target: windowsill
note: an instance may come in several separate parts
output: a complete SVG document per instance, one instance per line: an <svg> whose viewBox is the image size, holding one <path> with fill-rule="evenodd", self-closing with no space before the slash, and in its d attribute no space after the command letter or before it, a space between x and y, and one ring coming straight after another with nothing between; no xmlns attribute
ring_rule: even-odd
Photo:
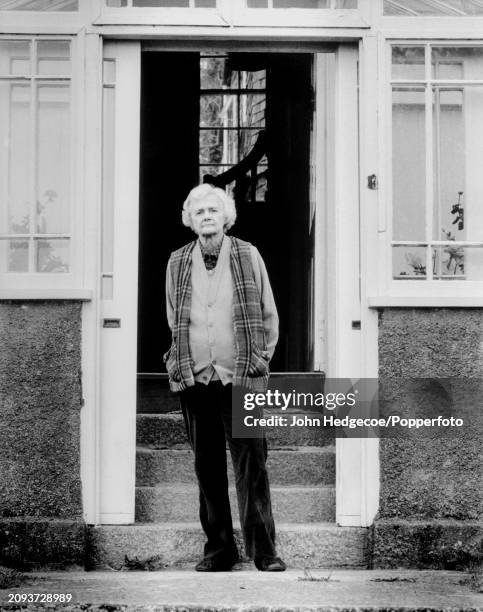
<svg viewBox="0 0 483 612"><path fill-rule="evenodd" d="M91 301L93 298L93 291L88 289L0 289L0 300L62 300L85 301Z"/></svg>
<svg viewBox="0 0 483 612"><path fill-rule="evenodd" d="M483 295L479 296L469 296L465 297L455 296L372 296L367 298L367 303L370 308L390 307L427 308L466 308L483 307Z"/></svg>

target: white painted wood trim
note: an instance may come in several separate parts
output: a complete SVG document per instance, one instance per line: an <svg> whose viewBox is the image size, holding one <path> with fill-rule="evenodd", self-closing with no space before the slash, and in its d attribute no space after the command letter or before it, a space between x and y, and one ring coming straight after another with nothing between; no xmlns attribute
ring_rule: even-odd
<svg viewBox="0 0 483 612"><path fill-rule="evenodd" d="M132 523L132 517L131 513L124 513L118 512L120 513L101 513L99 523L100 524L125 525Z"/></svg>
<svg viewBox="0 0 483 612"><path fill-rule="evenodd" d="M113 9L105 8L102 12L91 24L96 25L151 25L214 26L220 26L229 27L230 24L225 20L217 9L190 9L168 8L127 8Z"/></svg>
<svg viewBox="0 0 483 612"><path fill-rule="evenodd" d="M197 52L212 51L219 51L223 52L230 51L257 53L267 52L267 41L241 40L213 40L213 39L202 41L195 39L180 39L172 40L156 38L151 40L146 40L142 42L142 52L191 51ZM303 40L295 39L290 41L284 40L276 40L270 41L270 52L287 53L334 53L337 48L337 43L320 40Z"/></svg>
<svg viewBox="0 0 483 612"><path fill-rule="evenodd" d="M327 259L327 212L329 205L328 176L329 172L328 161L331 144L328 127L334 109L330 102L328 75L333 68L333 54L316 53L314 57L314 72L316 96L316 106L314 120L314 128L312 137L314 141L312 151L316 158L310 162L315 165L315 187L313 196L315 203L315 238L314 271L314 370L327 372L328 355L327 336L327 299L328 295L327 284L327 274L328 270Z"/></svg>
<svg viewBox="0 0 483 612"><path fill-rule="evenodd" d="M435 38L440 39L452 39L481 40L483 29L483 17L476 17L472 16L464 17L447 17L415 17L411 18L397 17L382 17L379 21L372 24L375 27L387 38L415 39L424 40Z"/></svg>
<svg viewBox="0 0 483 612"><path fill-rule="evenodd" d="M377 272L379 264L377 245L380 226L385 221L381 214L380 165L384 152L380 145L379 115L376 101L378 97L378 50L379 44L377 33L365 37L360 44L359 78L360 100L360 146L359 150L361 173L360 179L361 239L361 353L362 357L361 376L368 379L378 379L378 313L367 308L367 294L378 290L378 282ZM361 476L360 525L365 526L372 524L379 507L380 474L379 457L379 440L374 438L360 440ZM367 177L375 173L378 180L378 189L373 190L368 188Z"/></svg>
<svg viewBox="0 0 483 612"><path fill-rule="evenodd" d="M329 253L328 304L328 378L360 379L362 375L362 357L361 330L352 328L352 321L361 321L361 312L359 278L360 270L359 243L359 160L357 47L353 45L341 45L336 53L334 91L334 106L335 112L333 132L334 154L334 182L330 189L334 195L328 199L333 203L328 210L328 249ZM336 438L336 521L341 526L361 526L363 521L361 506L363 497L362 488L364 481L364 440Z"/></svg>
<svg viewBox="0 0 483 612"><path fill-rule="evenodd" d="M444 308L451 307L458 308L462 307L473 308L483 307L483 290L479 296L470 297L464 296L448 296L444 297L432 296L372 296L368 298L368 308L393 307L403 307L414 308L418 307L439 308Z"/></svg>
<svg viewBox="0 0 483 612"><path fill-rule="evenodd" d="M167 7L163 8L104 8L99 16L93 20L93 25L178 25L217 26L222 25L226 27L240 26L294 27L313 27L313 26L337 28L369 28L369 24L362 17L359 10L312 9L249 9L241 7L241 0L237 3L232 1L229 7L224 2L219 10L214 8L196 9Z"/></svg>
<svg viewBox="0 0 483 612"><path fill-rule="evenodd" d="M354 28L361 29L366 29L370 27L368 23L363 19L358 11L347 10L319 9L312 10L294 9L246 9L233 16L233 26L237 26L302 27L313 27L314 25L324 28L343 28L350 29Z"/></svg>
<svg viewBox="0 0 483 612"><path fill-rule="evenodd" d="M16 289L0 289L0 300L62 300L85 301L92 301L94 292L92 290L84 289L23 289L20 288Z"/></svg>
<svg viewBox="0 0 483 612"><path fill-rule="evenodd" d="M318 27L304 26L296 27L280 26L276 27L264 26L235 26L231 27L209 26L196 26L188 25L184 26L162 25L106 25L100 26L92 25L87 27L87 32L100 34L106 38L144 40L149 40L155 38L177 40L184 40L195 39L201 41L206 40L236 40L281 41L286 40L305 41L347 41L361 39L367 30L363 28L333 27Z"/></svg>
<svg viewBox="0 0 483 612"><path fill-rule="evenodd" d="M115 318L120 320L120 327L100 329L101 338L100 449L99 520L103 523L109 522L122 524L134 522L135 500L136 404L138 247L140 102L141 45L139 41L107 43L108 56L116 58L115 164L114 175L114 247L113 300L102 300L102 318Z"/></svg>
<svg viewBox="0 0 483 612"><path fill-rule="evenodd" d="M101 141L101 77L102 43L100 37L91 34L84 37L84 46L85 82L82 99L85 112L83 124L85 145L83 167L82 203L84 212L84 283L88 286L94 287L92 301L83 305L82 313L82 384L83 406L81 410L81 471L83 510L84 521L88 524L97 524L99 513L99 489L100 439L99 435L100 387L100 335L99 331L100 309L99 297L100 293L100 245Z"/></svg>

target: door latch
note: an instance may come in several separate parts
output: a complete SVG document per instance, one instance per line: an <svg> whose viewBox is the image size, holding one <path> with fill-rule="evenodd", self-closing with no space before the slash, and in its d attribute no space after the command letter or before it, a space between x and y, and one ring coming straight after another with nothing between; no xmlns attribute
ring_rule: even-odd
<svg viewBox="0 0 483 612"><path fill-rule="evenodd" d="M378 185L377 176L374 174L367 176L367 184L368 188L372 190L376 190L378 187Z"/></svg>
<svg viewBox="0 0 483 612"><path fill-rule="evenodd" d="M106 328L120 328L121 326L121 320L118 318L104 318L103 321L103 327Z"/></svg>

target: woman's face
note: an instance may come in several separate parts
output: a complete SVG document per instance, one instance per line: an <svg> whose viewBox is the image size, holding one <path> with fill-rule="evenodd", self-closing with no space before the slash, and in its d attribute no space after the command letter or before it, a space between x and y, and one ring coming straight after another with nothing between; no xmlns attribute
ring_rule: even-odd
<svg viewBox="0 0 483 612"><path fill-rule="evenodd" d="M223 233L223 229L225 218L223 205L216 195L209 194L202 199L196 200L192 203L190 212L193 229L198 236L206 237L221 236Z"/></svg>

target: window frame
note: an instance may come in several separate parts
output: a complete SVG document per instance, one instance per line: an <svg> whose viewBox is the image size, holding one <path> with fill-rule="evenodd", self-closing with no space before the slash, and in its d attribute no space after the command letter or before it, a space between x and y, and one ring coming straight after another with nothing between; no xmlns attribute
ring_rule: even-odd
<svg viewBox="0 0 483 612"><path fill-rule="evenodd" d="M95 25L147 25L170 26L174 25L195 26L220 26L225 27L229 25L224 16L227 10L227 0L217 0L217 8L197 8L163 7L156 8L148 7L124 7L116 8L106 6L106 0L98 0L101 2L99 15L94 22Z"/></svg>
<svg viewBox="0 0 483 612"><path fill-rule="evenodd" d="M471 306L478 304L483 305L483 280L475 280L455 279L451 280L435 279L428 280L424 278L417 280L393 279L392 260L393 207L392 176L392 81L391 73L392 61L392 46L403 45L433 45L443 47L483 47L483 37L463 40L453 37L444 40L440 38L416 37L406 38L402 36L393 37L381 35L379 43L379 89L378 93L380 116L380 148L385 154L381 160L381 176L379 194L378 223L378 296L372 298L372 306L384 305L388 303L406 305L444 305L443 299ZM441 17L453 21L461 18ZM431 157L433 143L428 144ZM390 18L406 21L404 17ZM426 218L429 213L426 206ZM428 136L427 128L424 135Z"/></svg>
<svg viewBox="0 0 483 612"><path fill-rule="evenodd" d="M231 18L233 25L240 26L296 27L324 27L331 28L335 27L356 28L363 28L368 26L363 18L361 12L361 6L356 9L302 9L292 8L288 9L268 8L248 8L244 5L247 0L239 0L233 4Z"/></svg>
<svg viewBox="0 0 483 612"><path fill-rule="evenodd" d="M78 33L81 28L91 23L100 10L100 0L79 0L79 9L76 11L56 11L2 10L0 12L2 27L2 34L28 34L35 35L43 33L50 34L63 34L65 35Z"/></svg>
<svg viewBox="0 0 483 612"><path fill-rule="evenodd" d="M0 40L18 40L41 41L45 40L62 41L70 41L71 47L70 101L71 148L70 171L70 191L71 195L70 210L70 228L65 234L69 236L70 243L69 260L69 273L41 272L0 272L0 283L3 292L15 292L10 294L28 295L32 291L41 291L42 295L57 295L59 291L66 290L72 295L83 295L81 290L83 283L83 229L84 221L83 198L83 140L84 136L83 107L84 96L83 83L83 63L82 42L77 37L69 35L23 35L14 36L2 33Z"/></svg>

